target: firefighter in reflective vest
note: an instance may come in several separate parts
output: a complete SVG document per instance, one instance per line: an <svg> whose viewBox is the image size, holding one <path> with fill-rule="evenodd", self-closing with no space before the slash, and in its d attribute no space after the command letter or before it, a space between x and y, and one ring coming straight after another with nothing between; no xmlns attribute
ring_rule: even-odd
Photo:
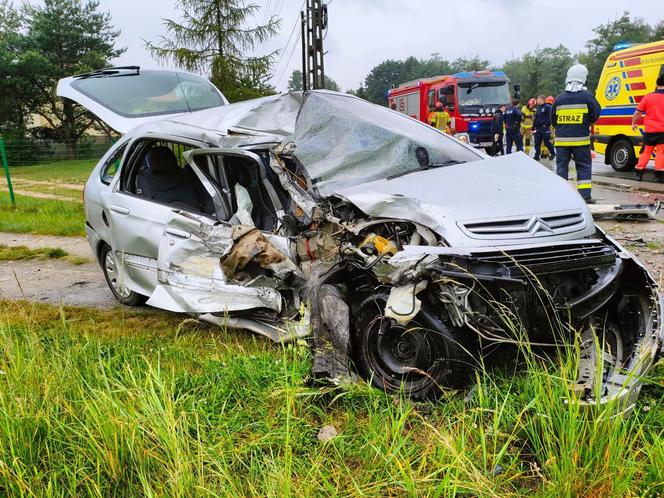
<svg viewBox="0 0 664 498"><path fill-rule="evenodd" d="M451 117L449 113L445 110L443 104L440 102L435 102L435 109L429 116L429 125L447 134L451 134L450 124L451 122Z"/></svg>
<svg viewBox="0 0 664 498"><path fill-rule="evenodd" d="M592 164L590 134L590 126L599 118L601 107L597 100L585 87L588 71L584 65L576 64L569 69L567 74L565 91L556 98L552 111L552 120L555 125L555 138L557 175L567 180L569 171L569 162L573 158L576 166L578 191L585 201L590 204L595 203L591 196L592 180Z"/></svg>
<svg viewBox="0 0 664 498"><path fill-rule="evenodd" d="M525 144L525 150L526 154L529 154L531 149L531 143L533 132L532 130L534 121L534 116L536 108L536 98L530 98L527 103L521 109L523 117L521 125L521 131Z"/></svg>

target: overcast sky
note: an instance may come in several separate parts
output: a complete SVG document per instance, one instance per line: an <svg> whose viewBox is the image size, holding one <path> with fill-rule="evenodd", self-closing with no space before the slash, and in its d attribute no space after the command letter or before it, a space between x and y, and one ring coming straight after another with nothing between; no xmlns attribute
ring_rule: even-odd
<svg viewBox="0 0 664 498"><path fill-rule="evenodd" d="M593 36L592 28L629 10L633 16L641 17L653 23L664 18L661 0L465 0L329 0L329 30L325 41L326 59L326 74L336 80L344 90L358 87L370 69L387 58L404 58L411 55L423 58L437 52L444 58L451 60L463 56L479 55L495 64L501 64L505 61L535 48L564 44L573 52L583 49L584 42ZM121 65L137 64L145 68L160 67L144 49L144 39L154 41L164 34L162 18L178 18L174 0L100 0L101 9L110 11L114 25L122 31L118 44L127 48L127 52L114 62ZM264 47L265 51L279 49L281 53L273 81L278 90L284 90L291 72L301 65L300 45L293 45L299 32L299 21L288 46L288 40L303 4L303 0L255 0L265 10L282 18L281 33ZM263 21L264 12L256 20Z"/></svg>

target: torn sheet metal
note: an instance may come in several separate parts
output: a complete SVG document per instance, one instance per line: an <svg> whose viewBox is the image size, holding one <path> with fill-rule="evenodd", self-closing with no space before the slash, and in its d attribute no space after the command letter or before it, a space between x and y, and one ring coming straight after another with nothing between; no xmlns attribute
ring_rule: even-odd
<svg viewBox="0 0 664 498"><path fill-rule="evenodd" d="M173 211L160 243L157 269L158 283L147 304L172 311L191 313L220 313L258 308L265 308L280 312L282 308L282 297L276 289L268 287L248 287L232 282L225 274L220 261L232 253L238 231L243 232L252 232L253 227L235 227L217 224L201 216ZM278 263L270 263L276 265L277 270L282 268Z"/></svg>
<svg viewBox="0 0 664 498"><path fill-rule="evenodd" d="M312 372L315 379L322 379L337 384L354 380L354 376L351 372L349 361L350 345L350 309L343 299L338 288L331 285L322 285L311 288L310 298L312 305L312 327L314 332L313 345L313 363Z"/></svg>
<svg viewBox="0 0 664 498"><path fill-rule="evenodd" d="M246 317L238 317L226 315L212 314L203 314L199 318L204 321L225 328L232 328L248 330L264 336L276 343L286 343L295 341L309 336L311 332L310 327L310 314L305 310L299 321L278 322L254 319Z"/></svg>
<svg viewBox="0 0 664 498"><path fill-rule="evenodd" d="M279 279L283 280L291 276L303 277L299 267L285 254L272 244L263 233L254 227L246 226L234 226L232 238L234 243L230 251L221 258L221 265L227 280L245 280L237 274L245 269L250 263L254 263Z"/></svg>

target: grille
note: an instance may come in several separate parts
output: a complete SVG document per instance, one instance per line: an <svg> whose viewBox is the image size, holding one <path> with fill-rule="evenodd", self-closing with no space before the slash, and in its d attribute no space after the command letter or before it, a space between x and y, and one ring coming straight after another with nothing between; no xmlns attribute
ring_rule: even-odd
<svg viewBox="0 0 664 498"><path fill-rule="evenodd" d="M473 238L484 239L501 239L520 238L539 237L564 234L580 230L586 227L587 222L583 212L569 212L550 215L545 215L476 222L468 222L460 224L460 228L468 235Z"/></svg>
<svg viewBox="0 0 664 498"><path fill-rule="evenodd" d="M589 243L565 244L508 250L502 252L496 251L481 251L470 253L476 264L483 264L498 265L509 269L511 274L523 273L525 268L534 273L550 273L565 272L576 269L601 267L614 265L616 258L615 249L600 242L587 242Z"/></svg>

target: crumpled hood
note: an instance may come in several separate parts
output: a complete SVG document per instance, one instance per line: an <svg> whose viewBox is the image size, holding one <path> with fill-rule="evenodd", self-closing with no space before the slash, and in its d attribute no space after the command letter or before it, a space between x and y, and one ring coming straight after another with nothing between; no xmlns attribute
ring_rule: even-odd
<svg viewBox="0 0 664 498"><path fill-rule="evenodd" d="M592 217L584 201L570 185L542 165L522 153L510 155L412 173L389 180L381 180L362 184L338 191L335 195L347 200L371 217L401 219L421 224L435 231L452 246L490 246L523 243L529 236L501 241L471 238L461 230L457 223L471 221L489 221L522 216L545 215L573 211L582 212L588 222L583 230L563 235L551 235L548 240L562 240L586 237L595 232Z"/></svg>

